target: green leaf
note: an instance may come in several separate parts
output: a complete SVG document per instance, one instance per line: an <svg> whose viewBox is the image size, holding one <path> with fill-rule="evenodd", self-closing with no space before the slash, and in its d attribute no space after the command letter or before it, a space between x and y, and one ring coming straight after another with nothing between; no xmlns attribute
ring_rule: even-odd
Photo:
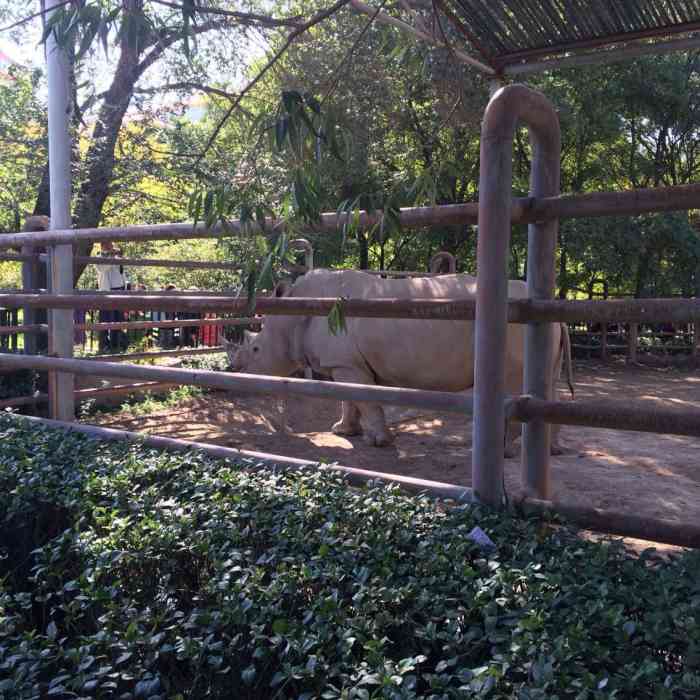
<svg viewBox="0 0 700 700"><path fill-rule="evenodd" d="M280 618L274 621L272 626L272 630L275 635L279 636L283 635L288 632L289 626L287 620Z"/></svg>
<svg viewBox="0 0 700 700"><path fill-rule="evenodd" d="M256 675L256 670L255 666L251 664L251 665L247 667L241 671L241 677L244 684L248 686L252 685L255 679Z"/></svg>
<svg viewBox="0 0 700 700"><path fill-rule="evenodd" d="M347 333L347 328L345 316L344 305L347 300L347 297L339 297L336 301L330 311L327 318L329 332L334 336Z"/></svg>

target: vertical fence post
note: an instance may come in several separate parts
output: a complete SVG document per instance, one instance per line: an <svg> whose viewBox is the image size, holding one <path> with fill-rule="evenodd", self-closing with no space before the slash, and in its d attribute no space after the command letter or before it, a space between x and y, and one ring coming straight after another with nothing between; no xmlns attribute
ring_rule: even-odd
<svg viewBox="0 0 700 700"><path fill-rule="evenodd" d="M68 358L73 357L74 335L74 314L72 309L50 309L49 314L49 354L57 357ZM49 396L51 418L63 421L73 421L75 416L74 397L74 375L63 372L51 371L49 375ZM72 246L61 245L49 247L49 280L51 292L55 294L73 294L73 255Z"/></svg>
<svg viewBox="0 0 700 700"><path fill-rule="evenodd" d="M559 223L557 219L545 222L530 224L528 230L527 287L529 299L553 299L555 287L555 255ZM521 478L524 492L541 499L551 499L551 470L550 461L551 425L542 420L533 420L523 424L522 435ZM550 401L553 397L554 386L553 371L554 359L553 336L554 325L550 323L529 323L525 330L524 393ZM560 135L558 121L547 139L532 138L533 154L531 167L530 188L531 195L535 197L557 196L560 192Z"/></svg>
<svg viewBox="0 0 700 700"><path fill-rule="evenodd" d="M558 194L560 143L558 118L550 102L542 95L521 85L511 85L496 92L489 102L482 123L478 245L477 250L477 288L475 334L474 430L472 465L472 481L475 494L482 502L498 507L502 505L503 485L505 421L505 373L508 287L507 260L511 226L512 184L512 151L516 125L521 118L530 128L534 156L530 187L539 195ZM534 424L529 432L530 455L539 461L528 460L524 476L540 497L548 497L544 490L549 480L549 432L544 423ZM534 274L529 292L546 295L550 281L553 289L553 247L557 228L548 224L534 230L543 234L544 241L535 240L533 268L541 260L545 269ZM533 358L536 348L545 348L552 327L548 325L530 331L526 360L531 366L525 371L529 389L547 399L546 356L544 361ZM541 462L536 455L545 455Z"/></svg>
<svg viewBox="0 0 700 700"><path fill-rule="evenodd" d="M691 356L695 358L698 356L700 341L700 319L694 319L692 326L692 341Z"/></svg>
<svg viewBox="0 0 700 700"><path fill-rule="evenodd" d="M24 261L22 264L22 288L24 292L31 292L38 288L38 266L40 263L33 261ZM24 333L24 352L27 354L36 354L38 345L37 341L38 337L35 333ZM23 307L23 324L28 325L34 325L37 321L37 314L35 309L31 307ZM35 249L28 246L21 247L21 253L25 255L30 254L35 254Z"/></svg>
<svg viewBox="0 0 700 700"><path fill-rule="evenodd" d="M628 333L628 362L633 363L637 363L638 330L638 323L630 323Z"/></svg>
<svg viewBox="0 0 700 700"><path fill-rule="evenodd" d="M58 45L53 31L48 34L46 41L46 51L48 86L49 161L51 224L51 229L65 229L71 226L70 204L71 196L71 148L70 125L71 102L69 84L69 60L66 51ZM74 330L74 314L72 309L52 309L49 314L49 353L62 357L73 356ZM53 418L65 421L74 420L74 375L61 372L50 372L49 377L50 411ZM49 276L51 292L55 294L71 294L73 290L73 251L71 245L56 245L49 248ZM59 0L47 0L46 6L51 15L63 3Z"/></svg>

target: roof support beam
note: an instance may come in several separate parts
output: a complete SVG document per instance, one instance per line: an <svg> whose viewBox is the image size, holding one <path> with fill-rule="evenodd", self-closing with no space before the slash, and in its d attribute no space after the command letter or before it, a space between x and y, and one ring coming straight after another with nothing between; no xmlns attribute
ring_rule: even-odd
<svg viewBox="0 0 700 700"><path fill-rule="evenodd" d="M550 70L556 70L569 67L594 64L609 64L632 59L648 55L658 55L695 49L700 48L700 34L685 39L651 43L647 42L630 45L621 48L604 50L531 62L507 65L502 69L503 75L514 76L538 73Z"/></svg>

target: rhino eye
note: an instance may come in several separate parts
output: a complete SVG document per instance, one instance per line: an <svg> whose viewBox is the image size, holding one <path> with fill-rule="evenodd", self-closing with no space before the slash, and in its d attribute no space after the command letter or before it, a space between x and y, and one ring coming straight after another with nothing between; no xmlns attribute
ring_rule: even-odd
<svg viewBox="0 0 700 700"><path fill-rule="evenodd" d="M253 346L253 352L255 353L259 352L259 347L255 346L254 348Z"/></svg>

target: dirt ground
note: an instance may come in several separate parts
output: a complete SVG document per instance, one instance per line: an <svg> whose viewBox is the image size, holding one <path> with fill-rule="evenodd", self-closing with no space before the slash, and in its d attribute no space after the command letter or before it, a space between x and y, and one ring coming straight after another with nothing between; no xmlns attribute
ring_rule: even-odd
<svg viewBox="0 0 700 700"><path fill-rule="evenodd" d="M339 403L327 400L291 399L288 405L289 433L283 430L281 402L271 399L238 396L220 393L187 402L174 409L136 418L126 413L105 415L101 423L113 427L208 442L234 447L327 462L466 485L470 484L471 422L453 414L441 414L409 409L387 408L387 419L396 437L393 447L370 448L359 438L346 438L333 435L329 428L339 415ZM691 522L700 522L700 441L696 438L564 426L560 435L565 454L553 458L554 498L652 517ZM578 398L609 398L641 405L685 406L700 408L700 371L684 372L671 368L629 367L621 363L604 365L589 361L576 363L575 385ZM506 459L506 487L512 495L519 491L520 458Z"/></svg>

